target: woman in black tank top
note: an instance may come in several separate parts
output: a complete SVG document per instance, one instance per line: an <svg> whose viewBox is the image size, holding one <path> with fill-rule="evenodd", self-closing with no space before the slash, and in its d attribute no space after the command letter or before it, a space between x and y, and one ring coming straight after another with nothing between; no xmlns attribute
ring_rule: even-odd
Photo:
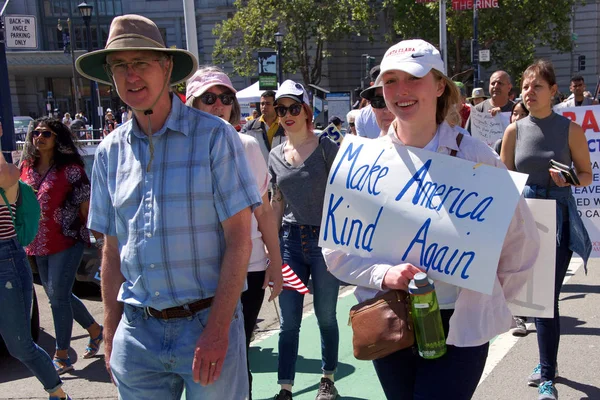
<svg viewBox="0 0 600 400"><path fill-rule="evenodd" d="M51 399L70 399L61 388L62 382L57 373L50 357L44 350L35 343L31 335L30 324L33 289L32 273L27 261L25 251L17 240L16 234L10 218L0 220L0 229L4 232L12 232L12 235L6 233L0 241L0 285L0 303L4 309L0 316L0 336L4 341L10 354L25 364L43 385L45 390L49 393ZM2 152L0 152L0 186L5 192L8 200L12 205L16 202L18 183L20 172L16 165L7 163ZM2 135L2 128L0 124L0 138ZM7 207L1 199L2 207Z"/></svg>
<svg viewBox="0 0 600 400"><path fill-rule="evenodd" d="M552 100L557 90L556 80L552 64L546 61L538 61L524 71L522 83L522 94L524 102L530 112L529 116L508 126L504 134L501 152L501 159L509 169L529 174L527 185L524 192L525 197L555 199L557 208L557 244L555 268L554 309L554 318L534 318L537 332L540 363L534 369L528 380L529 386L537 386L540 399L557 399L557 392L553 382L558 375L556 365L560 334L560 319L558 307L558 298L573 252L579 254L586 263L591 251L591 243L582 221L578 214L570 186L560 173L549 169L550 158L568 165L574 164L581 186L588 186L592 181L589 150L584 132L581 126L552 111Z"/></svg>

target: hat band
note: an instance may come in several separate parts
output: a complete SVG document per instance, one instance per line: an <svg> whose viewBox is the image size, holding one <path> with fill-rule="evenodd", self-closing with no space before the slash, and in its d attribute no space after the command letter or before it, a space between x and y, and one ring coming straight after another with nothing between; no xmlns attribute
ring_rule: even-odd
<svg viewBox="0 0 600 400"><path fill-rule="evenodd" d="M128 48L139 48L158 49L163 50L167 48L160 43L146 37L138 35L127 35L125 36L119 36L115 38L108 43L105 48L107 50L116 50Z"/></svg>

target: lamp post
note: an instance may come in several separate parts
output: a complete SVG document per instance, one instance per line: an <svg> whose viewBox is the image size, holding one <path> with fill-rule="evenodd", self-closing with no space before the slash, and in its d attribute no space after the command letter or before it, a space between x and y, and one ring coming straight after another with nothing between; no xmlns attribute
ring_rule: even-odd
<svg viewBox="0 0 600 400"><path fill-rule="evenodd" d="M277 44L277 48L278 70L278 82L281 84L283 80L282 64L282 43L284 35L278 31L275 35L275 39Z"/></svg>
<svg viewBox="0 0 600 400"><path fill-rule="evenodd" d="M77 78L75 65L74 44L71 36L73 32L72 30L70 17L67 20L67 31L65 32L60 19L58 20L57 29L63 33L63 42L65 46L65 54L67 50L66 46L69 46L70 50L72 65L72 79L73 83L74 99L73 99L75 110L71 110L76 113L81 109L80 94L77 82Z"/></svg>
<svg viewBox="0 0 600 400"><path fill-rule="evenodd" d="M78 5L79 12L83 19L86 26L87 44L87 51L90 52L94 49L92 49L91 26L90 25L92 12L93 10L93 5L87 4L85 1ZM90 81L90 90L91 108L90 121L93 128L101 128L98 116L98 106L96 102L96 81Z"/></svg>

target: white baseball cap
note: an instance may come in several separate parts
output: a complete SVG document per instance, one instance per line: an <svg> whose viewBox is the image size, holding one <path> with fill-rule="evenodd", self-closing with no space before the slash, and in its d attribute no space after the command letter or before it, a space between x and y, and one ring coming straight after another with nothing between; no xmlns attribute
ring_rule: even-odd
<svg viewBox="0 0 600 400"><path fill-rule="evenodd" d="M310 104L308 96L303 86L299 83L297 83L291 80L285 80L280 86L276 93L275 98L275 103L282 98L290 98L300 103Z"/></svg>
<svg viewBox="0 0 600 400"><path fill-rule="evenodd" d="M387 50L380 65L380 73L374 85L381 85L382 77L386 72L396 70L403 71L420 78L425 76L431 69L435 69L445 75L444 63L438 50L432 44L420 39L412 39L399 42Z"/></svg>

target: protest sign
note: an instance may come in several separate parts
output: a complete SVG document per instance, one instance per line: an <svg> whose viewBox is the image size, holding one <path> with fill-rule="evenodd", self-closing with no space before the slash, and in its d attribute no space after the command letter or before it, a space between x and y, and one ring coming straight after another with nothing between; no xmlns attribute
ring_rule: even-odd
<svg viewBox="0 0 600 400"><path fill-rule="evenodd" d="M573 187L573 192L579 213L589 234L592 244L592 250L591 257L600 257L600 129L599 125L600 119L600 106L584 106L586 107L555 108L556 112L568 118L582 126L585 132L590 153L592 172L592 184L586 187Z"/></svg>
<svg viewBox="0 0 600 400"><path fill-rule="evenodd" d="M502 139L504 132L510 122L510 113L497 113L493 118L489 112L479 112L473 107L470 115L471 123L471 132L472 136L481 140L491 147L493 147L497 140Z"/></svg>
<svg viewBox="0 0 600 400"><path fill-rule="evenodd" d="M330 124L324 129L319 133L317 135L320 140L323 135L329 136L330 139L335 142L338 146L341 144L344 137L340 131L335 127L334 123Z"/></svg>
<svg viewBox="0 0 600 400"><path fill-rule="evenodd" d="M554 291L548 288L554 288L555 274L556 234L556 200L526 199L528 205L536 224L540 238L540 247L538 257L533 267L533 272L530 278L515 299L508 302L509 308L514 316L546 318L554 318Z"/></svg>
<svg viewBox="0 0 600 400"><path fill-rule="evenodd" d="M406 262L424 268L432 278L487 294L492 293L500 253L508 227L528 176L492 166L479 164L425 150L393 144L387 139L372 140L351 135L346 135L331 169L327 184L320 234L319 246L395 264Z"/></svg>

